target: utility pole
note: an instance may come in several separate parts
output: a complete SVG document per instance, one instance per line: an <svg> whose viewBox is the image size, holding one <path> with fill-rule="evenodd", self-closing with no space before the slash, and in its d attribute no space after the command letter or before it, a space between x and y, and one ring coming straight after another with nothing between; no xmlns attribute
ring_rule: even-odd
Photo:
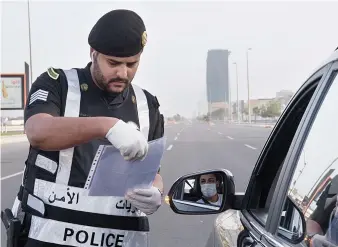
<svg viewBox="0 0 338 247"><path fill-rule="evenodd" d="M226 95L225 100L225 107L226 109L226 105L228 102L228 116L230 121L232 121L232 113L231 96L231 89L230 78L229 74L230 72L229 68L229 64L228 62L227 65L226 71L228 71L227 77L228 85L228 92L227 90L225 97ZM228 61L229 63L229 57L231 53L230 49L229 51L228 49ZM227 103L226 100L228 97L228 101ZM225 119L225 116L224 117Z"/></svg>
<svg viewBox="0 0 338 247"><path fill-rule="evenodd" d="M248 56L249 50L253 50L250 48L248 48L246 52L247 64L247 79L248 95L248 118L250 125L251 123L251 112L250 97L250 90L249 75L249 65Z"/></svg>
<svg viewBox="0 0 338 247"><path fill-rule="evenodd" d="M235 64L236 68L236 78L237 94L237 117L238 123L240 122L239 111L239 90L238 75L238 66L236 62L232 63Z"/></svg>
<svg viewBox="0 0 338 247"><path fill-rule="evenodd" d="M31 29L30 18L31 20L30 15L30 2L31 1L27 0L27 4L28 18L28 23L29 39L29 45L30 67L29 65L30 69L30 82L32 85L33 81L32 66L32 53L31 36Z"/></svg>

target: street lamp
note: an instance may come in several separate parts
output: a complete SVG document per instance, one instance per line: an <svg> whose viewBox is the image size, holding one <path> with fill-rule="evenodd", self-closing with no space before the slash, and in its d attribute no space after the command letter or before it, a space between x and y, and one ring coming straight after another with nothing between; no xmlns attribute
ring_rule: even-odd
<svg viewBox="0 0 338 247"><path fill-rule="evenodd" d="M31 27L30 18L31 20L30 15L30 1L28 0L27 3L28 20L28 24L29 38L29 46L30 62L30 82L32 85L33 81L32 66L32 54L31 37Z"/></svg>
<svg viewBox="0 0 338 247"><path fill-rule="evenodd" d="M237 94L237 118L238 122L240 122L239 113L239 91L238 76L238 67L236 62L232 63L236 66L236 78Z"/></svg>
<svg viewBox="0 0 338 247"><path fill-rule="evenodd" d="M228 97L228 112L229 116L228 116L231 123L232 121L232 113L231 96L231 88L230 77L229 73L230 73L229 69L229 65L227 62L227 67L228 75L227 73L228 87L228 92L225 93L227 94L225 98L226 100ZM229 62L229 58L231 54L231 52L232 51L228 50L228 60ZM226 106L226 101L225 104Z"/></svg>
<svg viewBox="0 0 338 247"><path fill-rule="evenodd" d="M253 49L249 48L246 50L247 66L247 79L248 95L248 119L250 124L251 122L251 113L250 98L250 91L249 76L249 67L248 54L250 50L251 50Z"/></svg>

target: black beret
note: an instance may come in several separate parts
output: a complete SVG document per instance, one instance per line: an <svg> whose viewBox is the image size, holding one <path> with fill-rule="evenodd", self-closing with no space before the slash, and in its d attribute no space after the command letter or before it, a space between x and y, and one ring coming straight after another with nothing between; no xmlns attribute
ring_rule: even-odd
<svg viewBox="0 0 338 247"><path fill-rule="evenodd" d="M119 9L108 12L99 19L92 29L89 35L88 40L89 45L95 50L105 55L119 57L126 57L133 56L141 52L147 41L146 29L143 21L139 15L130 10Z"/></svg>

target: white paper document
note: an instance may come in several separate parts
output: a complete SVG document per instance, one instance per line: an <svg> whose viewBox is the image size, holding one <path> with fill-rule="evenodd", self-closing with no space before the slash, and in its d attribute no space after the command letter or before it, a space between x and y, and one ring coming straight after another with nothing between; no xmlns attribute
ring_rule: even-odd
<svg viewBox="0 0 338 247"><path fill-rule="evenodd" d="M152 184L160 166L160 163L165 149L166 137L164 137L159 139L149 142L149 146L148 153L144 160L126 161L120 153L115 147L102 145L98 150L93 162L92 166L86 185L89 190L89 196L112 196L123 197L129 189L141 187L150 187Z"/></svg>

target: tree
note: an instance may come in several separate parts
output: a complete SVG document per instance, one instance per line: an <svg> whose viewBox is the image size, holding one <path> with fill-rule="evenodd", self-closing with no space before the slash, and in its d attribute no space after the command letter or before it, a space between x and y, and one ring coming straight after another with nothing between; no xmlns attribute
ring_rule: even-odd
<svg viewBox="0 0 338 247"><path fill-rule="evenodd" d="M270 102L267 107L266 112L267 117L275 117L280 116L281 112L281 105L279 101L274 100Z"/></svg>
<svg viewBox="0 0 338 247"><path fill-rule="evenodd" d="M255 123L256 121L257 115L260 115L260 111L259 106L258 108L257 106L252 109L252 110L255 117Z"/></svg>
<svg viewBox="0 0 338 247"><path fill-rule="evenodd" d="M262 105L259 109L260 113L260 116L264 118L265 118L269 117L268 110L267 112L267 107L264 105Z"/></svg>

